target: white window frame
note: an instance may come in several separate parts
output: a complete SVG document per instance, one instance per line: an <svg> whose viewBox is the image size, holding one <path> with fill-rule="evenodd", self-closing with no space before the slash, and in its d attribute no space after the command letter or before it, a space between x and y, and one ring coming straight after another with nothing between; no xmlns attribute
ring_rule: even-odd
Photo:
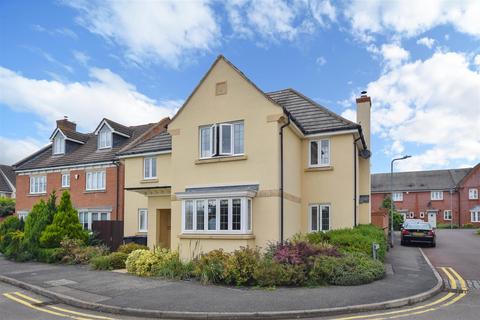
<svg viewBox="0 0 480 320"><path fill-rule="evenodd" d="M415 213L411 211L410 213L409 211L409 215L408 215L410 219L414 219L415 217Z"/></svg>
<svg viewBox="0 0 480 320"><path fill-rule="evenodd" d="M100 217L102 213L107 213L107 219L105 220L99 220L102 221L110 221L111 219L111 212L104 210L80 210L79 212L78 210L78 215L79 221L84 229L85 230L92 230L93 216L95 213L100 215ZM80 215L83 215L87 217L87 228L85 229L85 221L80 220Z"/></svg>
<svg viewBox="0 0 480 320"><path fill-rule="evenodd" d="M216 157L235 156L240 156L245 154L245 128L244 121L243 120L239 121L235 121L231 122L219 123L209 125L199 126L199 158L204 159ZM235 126L241 124L243 128L242 131L242 152L234 152L237 146L235 143ZM224 128L230 128L230 151L226 151L224 150L222 141L223 137ZM203 153L203 140L202 131L210 129L209 142L210 149ZM218 144L218 150L216 149Z"/></svg>
<svg viewBox="0 0 480 320"><path fill-rule="evenodd" d="M316 204L310 204L308 208L308 214L309 228L310 232L316 232L320 231L325 232L331 230L332 211L332 207L331 204L325 203L320 203ZM326 207L330 208L329 209L329 222L328 229L323 229L323 224L322 209ZM312 219L312 208L315 208L313 207L317 208L317 220L316 218L317 228L313 230Z"/></svg>
<svg viewBox="0 0 480 320"><path fill-rule="evenodd" d="M420 212L419 215L419 217L423 219L425 216L425 212Z"/></svg>
<svg viewBox="0 0 480 320"><path fill-rule="evenodd" d="M479 198L478 195L478 189L476 188L469 188L469 200L477 200Z"/></svg>
<svg viewBox="0 0 480 320"><path fill-rule="evenodd" d="M471 222L480 222L480 210L471 210Z"/></svg>
<svg viewBox="0 0 480 320"><path fill-rule="evenodd" d="M70 173L62 173L61 176L61 187L64 188L69 188L70 186Z"/></svg>
<svg viewBox="0 0 480 320"><path fill-rule="evenodd" d="M144 208L140 208L139 210L138 208L138 231L141 232L148 232L148 209ZM142 218L141 220L141 215L144 215L144 219L145 225L143 229L141 224Z"/></svg>
<svg viewBox="0 0 480 320"><path fill-rule="evenodd" d="M64 136L59 132L58 132L54 138L53 141L52 151L53 155L58 155L65 154L65 149L66 145Z"/></svg>
<svg viewBox="0 0 480 320"><path fill-rule="evenodd" d="M34 175L30 176L29 184L30 188L29 187L30 194L46 194L47 186L47 176L45 175Z"/></svg>
<svg viewBox="0 0 480 320"><path fill-rule="evenodd" d="M442 201L443 199L443 191L431 191L431 200L434 201ZM437 196L438 194L438 198Z"/></svg>
<svg viewBox="0 0 480 320"><path fill-rule="evenodd" d="M112 148L113 142L113 138L112 131L107 127L109 126L104 125L100 130L98 134L98 149L108 149Z"/></svg>
<svg viewBox="0 0 480 320"><path fill-rule="evenodd" d="M23 221L25 221L29 213L28 211L19 211L17 214L17 218L19 219L23 219Z"/></svg>
<svg viewBox="0 0 480 320"><path fill-rule="evenodd" d="M396 202L402 202L403 200L403 192L393 192L393 201Z"/></svg>
<svg viewBox="0 0 480 320"><path fill-rule="evenodd" d="M85 190L88 191L101 191L106 190L106 171L104 170L99 170L97 171L87 171L85 174ZM103 182L103 186L98 184L99 175L103 176L100 181ZM91 185L89 187L89 176L93 176ZM94 183L94 178L98 179L97 180L95 184Z"/></svg>
<svg viewBox="0 0 480 320"><path fill-rule="evenodd" d="M326 167L330 166L332 162L331 159L331 140L329 139L320 139L316 140L309 140L308 147L308 163L309 167L314 167L312 168L321 167ZM328 143L328 162L323 163L322 158L322 141L327 141ZM317 144L317 164L313 164L312 161L311 146L312 142L316 142Z"/></svg>
<svg viewBox="0 0 480 320"><path fill-rule="evenodd" d="M250 197L234 196L232 197L206 198L188 199L182 200L182 233L187 234L252 234L252 202L248 202L252 200ZM225 230L220 230L220 203L223 199L228 201L228 228ZM240 230L233 230L233 200L240 199ZM215 217L215 230L209 230L208 211L208 207L209 201L214 201L216 206ZM204 221L202 230L197 229L197 204L203 200L204 208L204 212L203 217ZM192 202L192 229L186 229L186 202Z"/></svg>
<svg viewBox="0 0 480 320"><path fill-rule="evenodd" d="M444 220L447 221L451 221L453 217L452 210L444 210Z"/></svg>
<svg viewBox="0 0 480 320"><path fill-rule="evenodd" d="M143 164L144 163L143 169L144 173L144 179L147 180L152 179L156 179L157 177L157 158L155 157L146 157L145 156ZM148 176L147 174L147 165L149 169Z"/></svg>

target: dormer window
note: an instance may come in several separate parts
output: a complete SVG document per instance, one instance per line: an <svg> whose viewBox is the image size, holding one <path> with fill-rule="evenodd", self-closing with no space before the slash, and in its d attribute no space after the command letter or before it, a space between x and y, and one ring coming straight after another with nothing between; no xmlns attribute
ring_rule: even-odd
<svg viewBox="0 0 480 320"><path fill-rule="evenodd" d="M102 129L99 131L98 138L98 148L101 149L111 148L112 146L112 133L108 127L109 126L104 125Z"/></svg>
<svg viewBox="0 0 480 320"><path fill-rule="evenodd" d="M65 139L61 133L59 131L55 137L53 141L53 154L55 155L64 154L65 152Z"/></svg>

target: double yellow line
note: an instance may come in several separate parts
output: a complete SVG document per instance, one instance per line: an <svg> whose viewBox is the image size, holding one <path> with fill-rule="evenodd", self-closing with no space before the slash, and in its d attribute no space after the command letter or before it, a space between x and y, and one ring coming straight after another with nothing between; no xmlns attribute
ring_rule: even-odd
<svg viewBox="0 0 480 320"><path fill-rule="evenodd" d="M465 296L468 290L465 280L451 267L442 267L441 269L447 276L452 289L458 289L456 280L459 280L461 292L456 293L450 292L438 299L430 303L411 308L403 309L381 313L345 317L339 318L334 318L337 320L350 320L359 319L378 320L393 319L413 316L437 310L439 308L448 306L454 304Z"/></svg>
<svg viewBox="0 0 480 320"><path fill-rule="evenodd" d="M14 292L12 293L5 293L2 295L11 300L21 304L34 310L46 313L60 317L73 319L78 320L115 320L112 318L83 313L51 305L47 305L44 307L38 306L44 302L26 295L19 292Z"/></svg>

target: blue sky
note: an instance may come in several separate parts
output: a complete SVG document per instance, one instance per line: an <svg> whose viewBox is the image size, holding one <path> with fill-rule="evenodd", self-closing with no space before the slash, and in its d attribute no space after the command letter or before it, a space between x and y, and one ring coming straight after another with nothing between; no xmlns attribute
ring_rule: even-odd
<svg viewBox="0 0 480 320"><path fill-rule="evenodd" d="M480 159L480 1L405 1L284 1L268 0L253 2L245 0L230 1L124 2L77 1L0 1L0 159L0 163L14 163L47 143L57 120L67 114L83 132L92 130L104 116L126 124L136 124L157 121L164 116L173 114L191 92L218 54L224 54L265 92L293 87L339 114L354 120L354 98L365 88L372 97L373 172L388 171L391 157L407 153L414 157L399 164L398 170L432 169L475 165Z"/></svg>

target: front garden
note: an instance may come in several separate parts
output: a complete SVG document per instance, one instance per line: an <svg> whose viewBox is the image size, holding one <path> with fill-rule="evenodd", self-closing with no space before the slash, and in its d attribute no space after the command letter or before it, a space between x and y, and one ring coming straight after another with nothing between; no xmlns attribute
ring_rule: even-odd
<svg viewBox="0 0 480 320"><path fill-rule="evenodd" d="M89 264L93 269L104 270L122 269L126 268L129 273L139 276L181 280L197 280L203 283L240 286L273 287L284 286L357 285L368 283L382 278L385 272L383 263L387 247L385 236L383 230L371 225L361 225L352 229L345 229L297 235L283 243L272 243L266 248L253 248L243 247L229 253L219 249L199 255L190 261L182 261L177 251L158 248L151 250L144 246L131 243L120 246L116 252L111 252L107 247L96 241L94 236L83 230L76 211L72 206L68 192L64 192L57 207L55 193L52 194L47 202L41 201L35 206L24 221L14 216L7 218L0 226L0 250L6 258L17 261L36 261L50 263L79 264ZM372 259L372 246L374 242L380 245L377 254L378 260Z"/></svg>

